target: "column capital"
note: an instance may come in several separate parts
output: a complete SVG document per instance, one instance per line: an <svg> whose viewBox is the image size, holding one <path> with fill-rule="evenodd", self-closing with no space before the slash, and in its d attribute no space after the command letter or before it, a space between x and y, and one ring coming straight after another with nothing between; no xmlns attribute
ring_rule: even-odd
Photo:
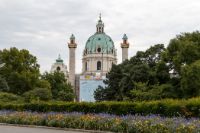
<svg viewBox="0 0 200 133"><path fill-rule="evenodd" d="M75 36L72 34L70 38L70 42L68 43L68 47L71 48L77 48L77 45L75 41Z"/></svg>

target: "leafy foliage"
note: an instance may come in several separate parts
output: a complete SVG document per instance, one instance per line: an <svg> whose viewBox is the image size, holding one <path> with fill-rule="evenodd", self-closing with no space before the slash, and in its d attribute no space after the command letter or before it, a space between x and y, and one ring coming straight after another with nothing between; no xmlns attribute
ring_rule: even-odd
<svg viewBox="0 0 200 133"><path fill-rule="evenodd" d="M9 91L9 87L5 79L3 79L0 75L0 91L3 92L8 92Z"/></svg>
<svg viewBox="0 0 200 133"><path fill-rule="evenodd" d="M45 88L37 88L35 89L34 89L24 93L25 101L29 102L34 101L47 101L51 99L52 95L50 90Z"/></svg>
<svg viewBox="0 0 200 133"><path fill-rule="evenodd" d="M22 102L23 101L22 97L16 95L11 93L1 92L0 93L0 101L1 103L5 103L16 102L17 103L18 102Z"/></svg>
<svg viewBox="0 0 200 133"><path fill-rule="evenodd" d="M167 73L168 69L166 65L166 64L161 62L161 55L163 51L165 51L164 45L162 44L158 44L154 46L152 46L144 52L140 51L139 50L135 56L134 56L129 60L127 60L121 64L117 65L113 65L112 69L111 70L107 75L107 79L104 81L107 86L103 89L98 88L95 93L95 98L97 101L104 100L118 100L116 101L128 100L133 99L134 101L135 96L133 96L133 91L136 95L136 91L138 95L139 91L143 92L145 91L140 90L141 88L137 90L136 90L137 86L138 81L139 82L147 84L146 94L147 93L153 93L152 90L149 92L150 88L152 88L152 85L156 85L160 83L161 80L163 84L164 83L168 81L166 80L169 80L169 73ZM162 73L159 72L162 71Z"/></svg>
<svg viewBox="0 0 200 133"><path fill-rule="evenodd" d="M71 85L67 83L63 73L54 73L52 74L46 73L40 77L39 66L39 64L37 64L37 58L29 53L29 51L24 49L20 50L14 47L9 49L0 50L0 63L4 62L6 65L0 69L0 91L13 93L18 95L22 95L26 97L24 98L29 101L34 100L50 100L53 95L53 99L55 99L69 101L74 99L74 94Z"/></svg>
<svg viewBox="0 0 200 133"><path fill-rule="evenodd" d="M73 101L73 100L75 97L72 87L67 81L63 73L58 72L50 73L46 72L42 75L42 79L48 81L50 83L52 95L53 99L60 100L69 101Z"/></svg>
<svg viewBox="0 0 200 133"><path fill-rule="evenodd" d="M95 98L97 101L114 100L120 101L129 100L147 100L167 98L186 98L195 97L200 95L200 82L199 77L200 73L199 71L200 49L200 31L189 33L184 33L171 40L166 49L163 44L158 44L151 47L145 51L138 51L135 56L130 59L125 61L121 64L113 66L111 70L107 75L107 79L105 80L106 88L99 87L95 93Z"/></svg>
<svg viewBox="0 0 200 133"><path fill-rule="evenodd" d="M42 102L36 102L20 104L11 104L1 103L0 105L0 109L23 111L28 110L28 111L47 112L71 112L92 113L104 113L120 115L133 114L139 114L143 115L154 114L158 114L164 116L175 116L196 117L200 117L199 111L200 105L200 99L199 97L197 98L193 98L185 100L178 100L168 99L160 100L133 102L127 101L129 102L99 102L95 103L89 102Z"/></svg>
<svg viewBox="0 0 200 133"><path fill-rule="evenodd" d="M199 60L195 62L190 65L187 65L183 67L181 72L182 76L181 83L181 88L183 91L183 93L186 98L198 96L200 95L200 60Z"/></svg>
<svg viewBox="0 0 200 133"><path fill-rule="evenodd" d="M9 88L9 92L21 95L22 94L27 91L34 89L38 80L39 74L39 64L38 66L36 57L30 54L29 51L22 49L23 50L18 50L18 49L13 47L13 48L8 49L0 50L0 60L5 63L5 66L0 69L0 74L6 81L10 89Z"/></svg>

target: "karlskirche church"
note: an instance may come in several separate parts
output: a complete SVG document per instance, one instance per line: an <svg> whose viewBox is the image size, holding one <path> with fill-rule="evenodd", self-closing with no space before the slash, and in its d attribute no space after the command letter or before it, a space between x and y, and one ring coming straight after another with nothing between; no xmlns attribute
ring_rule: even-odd
<svg viewBox="0 0 200 133"><path fill-rule="evenodd" d="M73 87L77 97L76 101L86 101L90 102L95 101L94 98L94 92L97 88L99 85L104 86L106 85L102 81L106 79L106 75L110 70L113 64L117 64L117 51L115 47L114 43L111 37L105 33L104 28L104 24L102 20L100 15L98 21L96 25L96 33L89 37L85 45L82 56L82 73L80 74L76 74L75 72L76 64L75 60L76 62L75 56L76 58L76 52L75 52L78 45L76 44L75 37L72 33L68 44L69 52L69 72L67 71L67 67L63 62L63 61L59 55L59 57L53 65L52 64L51 72L55 71L59 71L63 72L66 76L66 79L70 82ZM129 45L127 36L124 33L122 40L121 46L122 50L122 61L128 59L128 51Z"/></svg>

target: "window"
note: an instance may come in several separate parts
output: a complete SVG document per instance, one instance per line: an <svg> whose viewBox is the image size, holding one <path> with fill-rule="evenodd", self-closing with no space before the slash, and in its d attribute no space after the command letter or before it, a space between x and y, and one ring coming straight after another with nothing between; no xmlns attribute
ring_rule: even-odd
<svg viewBox="0 0 200 133"><path fill-rule="evenodd" d="M101 62L99 60L97 63L97 70L101 70Z"/></svg>
<svg viewBox="0 0 200 133"><path fill-rule="evenodd" d="M85 71L87 71L87 61L85 64Z"/></svg>
<svg viewBox="0 0 200 133"><path fill-rule="evenodd" d="M101 48L98 48L97 51L99 54L101 52Z"/></svg>
<svg viewBox="0 0 200 133"><path fill-rule="evenodd" d="M56 70L59 72L61 70L60 66L59 68L58 66Z"/></svg>

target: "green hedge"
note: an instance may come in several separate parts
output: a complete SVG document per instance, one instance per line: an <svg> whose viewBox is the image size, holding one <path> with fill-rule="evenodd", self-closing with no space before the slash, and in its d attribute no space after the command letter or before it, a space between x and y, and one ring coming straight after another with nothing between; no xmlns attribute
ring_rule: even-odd
<svg viewBox="0 0 200 133"><path fill-rule="evenodd" d="M12 103L10 102L14 103L18 103L23 101L23 98L17 95L10 93L4 92L0 92L0 102L3 103Z"/></svg>
<svg viewBox="0 0 200 133"><path fill-rule="evenodd" d="M78 103L72 102L47 102L35 103L13 104L0 104L0 108L1 110L5 109L7 110L28 111L47 112L51 111L56 112L73 112L94 113L106 113L119 115L132 114L140 114L144 115L151 114L159 114L165 116L175 116L196 117L200 117L200 98L191 98L193 99L183 100L176 100L168 99L155 101L141 102L102 102L92 103L82 102Z"/></svg>

